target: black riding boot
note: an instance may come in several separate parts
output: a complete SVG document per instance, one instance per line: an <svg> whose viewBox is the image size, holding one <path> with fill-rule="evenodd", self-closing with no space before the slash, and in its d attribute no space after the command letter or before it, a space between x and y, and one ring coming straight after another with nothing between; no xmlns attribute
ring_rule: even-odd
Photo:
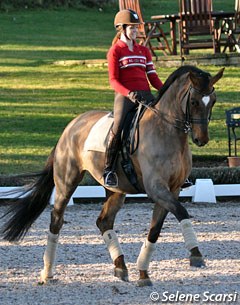
<svg viewBox="0 0 240 305"><path fill-rule="evenodd" d="M115 163L119 149L120 143L120 138L114 134L112 130L110 130L107 147L106 152L105 165L103 177L104 177L104 184L105 186L114 187L118 187L118 179L117 175L115 171Z"/></svg>

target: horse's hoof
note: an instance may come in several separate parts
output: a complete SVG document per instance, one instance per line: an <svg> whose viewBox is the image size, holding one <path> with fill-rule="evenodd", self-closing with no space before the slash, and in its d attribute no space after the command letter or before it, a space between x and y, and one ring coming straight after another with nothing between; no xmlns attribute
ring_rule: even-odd
<svg viewBox="0 0 240 305"><path fill-rule="evenodd" d="M137 286L140 287L152 286L153 285L150 279L148 278L144 279L139 279L137 283Z"/></svg>
<svg viewBox="0 0 240 305"><path fill-rule="evenodd" d="M127 282L129 281L128 276L128 271L127 269L115 268L114 271L114 276L122 280L123 281Z"/></svg>
<svg viewBox="0 0 240 305"><path fill-rule="evenodd" d="M203 258L198 256L191 256L190 259L190 266L193 267L201 268L206 266L206 265Z"/></svg>
<svg viewBox="0 0 240 305"><path fill-rule="evenodd" d="M50 284L57 284L59 280L58 279L50 278L41 279L41 277L37 284L40 286Z"/></svg>
<svg viewBox="0 0 240 305"><path fill-rule="evenodd" d="M44 270L42 270L40 274L40 280L38 281L38 285L53 284L57 282L59 280L52 278L54 277L47 277Z"/></svg>
<svg viewBox="0 0 240 305"><path fill-rule="evenodd" d="M45 278L41 276L39 282L38 280L38 285L42 286L40 285L45 285L52 282L50 281L53 281L53 278Z"/></svg>

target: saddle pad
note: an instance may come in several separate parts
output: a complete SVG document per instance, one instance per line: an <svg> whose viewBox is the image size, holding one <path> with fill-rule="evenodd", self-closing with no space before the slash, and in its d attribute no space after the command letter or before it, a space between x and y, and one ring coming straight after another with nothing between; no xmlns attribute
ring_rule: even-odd
<svg viewBox="0 0 240 305"><path fill-rule="evenodd" d="M113 117L111 113L108 113L108 114L104 116L95 123L91 129L89 134L85 142L84 147L84 151L92 151L105 152L106 150L106 146L107 142L106 139L110 129L113 123Z"/></svg>

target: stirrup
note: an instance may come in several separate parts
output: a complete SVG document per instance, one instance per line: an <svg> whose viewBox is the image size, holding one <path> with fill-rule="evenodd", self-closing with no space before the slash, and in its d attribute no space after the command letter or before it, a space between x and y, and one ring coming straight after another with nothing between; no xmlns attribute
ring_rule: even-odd
<svg viewBox="0 0 240 305"><path fill-rule="evenodd" d="M104 185L108 187L118 187L118 177L116 173L112 171L110 171L104 174Z"/></svg>
<svg viewBox="0 0 240 305"><path fill-rule="evenodd" d="M194 184L190 181L189 182L189 178L188 180L187 178L181 187L181 189L185 189L190 187Z"/></svg>

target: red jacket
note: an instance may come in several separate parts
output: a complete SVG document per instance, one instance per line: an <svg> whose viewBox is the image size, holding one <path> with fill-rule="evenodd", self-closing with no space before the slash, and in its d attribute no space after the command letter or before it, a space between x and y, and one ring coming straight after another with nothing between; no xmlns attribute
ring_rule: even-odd
<svg viewBox="0 0 240 305"><path fill-rule="evenodd" d="M150 91L149 82L155 89L159 90L163 84L159 78L156 72L149 49L134 42L134 48L132 53L129 49L126 43L118 39L118 42L109 49L107 57L108 61L109 79L111 87L117 92L125 96L127 96L130 91L143 90Z"/></svg>

